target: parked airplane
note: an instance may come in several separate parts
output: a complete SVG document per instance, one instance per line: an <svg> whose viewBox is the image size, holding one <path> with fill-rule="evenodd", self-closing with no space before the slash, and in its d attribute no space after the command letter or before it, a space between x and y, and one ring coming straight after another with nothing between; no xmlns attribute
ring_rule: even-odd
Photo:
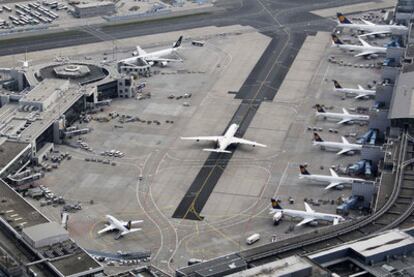
<svg viewBox="0 0 414 277"><path fill-rule="evenodd" d="M401 25L395 25L375 24L369 21L362 19L360 20L364 22L364 24L359 24L353 23L341 13L337 12L337 17L339 22L337 26L338 27L346 28L355 29L369 33L364 34L365 36L369 35L390 34L400 34L408 31L408 27Z"/></svg>
<svg viewBox="0 0 414 277"><path fill-rule="evenodd" d="M358 99L371 96L375 96L376 92L375 90L364 89L361 85L360 86L359 84L357 89L353 88L343 88L339 83L337 80L333 80L334 86L334 91L347 94L351 94L356 95L354 99Z"/></svg>
<svg viewBox="0 0 414 277"><path fill-rule="evenodd" d="M361 56L365 57L377 54L385 54L387 49L386 47L373 46L361 38L359 36L358 38L362 45L359 45L345 44L334 34L330 35L332 36L333 45L342 50L355 51L360 52L357 54L353 56L357 57L361 57Z"/></svg>
<svg viewBox="0 0 414 277"><path fill-rule="evenodd" d="M132 228L132 225L142 223L143 221L144 220L130 221L127 222L119 220L114 217L110 215L105 216L109 224L106 224L106 227L97 232L100 234L111 231L115 230L119 231L115 239L118 239L123 236L127 234L128 234L142 230L141 228Z"/></svg>
<svg viewBox="0 0 414 277"><path fill-rule="evenodd" d="M359 151L362 149L362 145L358 144L349 143L347 139L346 138L342 136L342 142L339 142L325 141L320 137L318 133L314 133L313 145L316 146L320 146L324 148L335 149L340 149L340 151L336 153L339 155L344 154L351 151Z"/></svg>
<svg viewBox="0 0 414 277"><path fill-rule="evenodd" d="M174 59L162 58L162 57L170 55L180 48L182 42L183 36L180 36L178 40L170 48L159 50L154 52L148 53L139 46L135 47L138 49L133 53L134 57L124 59L119 62L132 66L136 66L137 60L141 60L148 63L150 65L159 64L164 67L170 62L182 62L182 59Z"/></svg>
<svg viewBox="0 0 414 277"><path fill-rule="evenodd" d="M231 151L224 150L230 145L233 144L243 144L252 145L253 147L258 146L263 147L267 147L266 145L240 138L234 136L239 128L238 124L232 123L223 136L209 136L187 137L181 137L182 140L187 140L206 141L212 141L217 142L218 148L212 149L203 149L203 151L228 153L231 153Z"/></svg>
<svg viewBox="0 0 414 277"><path fill-rule="evenodd" d="M276 199L272 198L271 201L272 207L270 213L273 214L277 214L281 216L287 215L291 217L298 217L304 219L295 226L300 226L321 220L331 222L335 225L340 222L346 220L342 216L331 214L316 212L310 207L308 203L304 202L305 207L305 211L286 209L282 208L279 203Z"/></svg>
<svg viewBox="0 0 414 277"><path fill-rule="evenodd" d="M300 170L299 179L302 179L311 181L315 182L330 183L325 187L325 191L326 190L333 188L338 187L344 184L351 184L358 181L363 181L365 180L359 178L345 177L338 176L338 174L331 168L329 168L330 172L331 175L326 175L310 174L309 172L304 165L300 165Z"/></svg>
<svg viewBox="0 0 414 277"><path fill-rule="evenodd" d="M316 114L317 117L322 117L332 119L337 119L341 120L336 124L342 124L350 122L361 121L366 121L370 120L368 115L358 114L351 114L344 108L342 108L343 113L338 113L326 112L323 108L323 107L318 104L316 106L317 111Z"/></svg>

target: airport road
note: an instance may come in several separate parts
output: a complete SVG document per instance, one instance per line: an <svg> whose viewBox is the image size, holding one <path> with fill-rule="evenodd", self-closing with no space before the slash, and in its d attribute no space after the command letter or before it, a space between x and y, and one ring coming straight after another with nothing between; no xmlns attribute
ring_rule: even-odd
<svg viewBox="0 0 414 277"><path fill-rule="evenodd" d="M309 13L309 11L343 5L343 1L337 0L328 1L322 0L311 1L301 0L290 1L286 0L277 2L266 0L228 0L217 3L218 10L212 13L161 20L157 20L132 24L106 27L92 26L88 26L87 32L82 28L78 31L71 31L65 33L15 39L0 41L0 55L7 55L61 47L96 42L104 40L111 40L136 36L180 30L213 25L222 26L237 24L246 25L250 25L260 30L275 31L282 29L288 29L292 32L305 33L317 30L331 30L334 24L333 22ZM350 0L345 3L350 4L364 2L363 0ZM280 24L275 24L274 20L271 15L276 16ZM277 34L273 34L274 38L278 38Z"/></svg>

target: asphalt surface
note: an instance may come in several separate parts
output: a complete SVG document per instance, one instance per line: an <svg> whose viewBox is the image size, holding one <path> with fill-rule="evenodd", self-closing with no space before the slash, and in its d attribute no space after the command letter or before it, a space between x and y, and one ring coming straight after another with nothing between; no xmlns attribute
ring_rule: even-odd
<svg viewBox="0 0 414 277"><path fill-rule="evenodd" d="M0 41L0 55L7 55L54 48L130 37L213 25L222 26L238 24L253 26L268 36L272 37L272 41L239 92L234 96L239 99L243 99L233 118L228 124L237 123L241 125L236 135L242 137L247 129L262 101L271 100L275 95L291 65L306 36L319 31L331 31L335 24L333 21L313 15L309 11L354 3L365 2L361 0L344 1L340 0L317 0L313 1L299 0L285 0L281 1L263 0L230 0L217 3L218 10L211 13L165 20L160 20L143 23L107 27L91 26L59 35L45 36ZM174 213L172 217L198 220L202 220L200 214L204 206L232 156L232 154L225 154L211 153L207 160ZM229 149L234 151L236 147Z"/></svg>

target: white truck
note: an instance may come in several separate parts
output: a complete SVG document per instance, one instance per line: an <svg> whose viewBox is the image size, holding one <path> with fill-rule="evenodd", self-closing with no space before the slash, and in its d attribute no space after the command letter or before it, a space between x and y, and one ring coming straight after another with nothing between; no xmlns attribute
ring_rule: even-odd
<svg viewBox="0 0 414 277"><path fill-rule="evenodd" d="M260 239L260 234L256 233L254 234L253 234L246 239L246 244L249 245L250 245L256 242Z"/></svg>

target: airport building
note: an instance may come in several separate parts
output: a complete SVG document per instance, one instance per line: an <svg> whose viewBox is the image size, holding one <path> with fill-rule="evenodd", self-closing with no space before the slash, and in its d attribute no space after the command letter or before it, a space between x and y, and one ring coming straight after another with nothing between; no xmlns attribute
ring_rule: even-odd
<svg viewBox="0 0 414 277"><path fill-rule="evenodd" d="M101 1L103 2L96 1L98 2L81 3L74 5L75 10L74 11L74 15L77 17L81 18L99 16L108 15L112 14L116 12L115 4L113 2L107 1Z"/></svg>
<svg viewBox="0 0 414 277"><path fill-rule="evenodd" d="M56 222L51 222L21 196L18 191L29 189L33 181L41 177L41 173L23 170L31 162L41 163L43 157L52 151L54 143L61 143L64 137L80 130L70 130L66 128L79 118L82 112L92 109L117 97L127 98L134 97L139 89L136 78L118 72L116 66L102 66L97 63L75 62L68 63L53 63L24 68L13 68L8 70L10 79L3 82L3 87L0 91L1 106L5 112L0 117L0 196L2 205L0 207L0 230L8 239L1 243L17 246L23 252L14 254L25 256L33 262L24 266L14 264L15 257L9 257L5 260L0 261L0 270L16 277L22 270L35 276L47 272L49 276L93 276L103 272L103 267L69 237L68 232Z"/></svg>

